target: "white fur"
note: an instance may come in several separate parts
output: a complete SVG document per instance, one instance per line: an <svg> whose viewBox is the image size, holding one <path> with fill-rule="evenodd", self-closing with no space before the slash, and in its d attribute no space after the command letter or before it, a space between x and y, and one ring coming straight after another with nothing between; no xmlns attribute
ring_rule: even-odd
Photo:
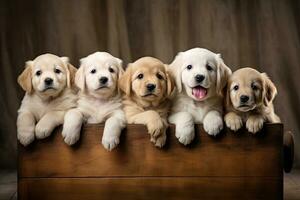
<svg viewBox="0 0 300 200"><path fill-rule="evenodd" d="M65 116L65 121L62 134L66 143L73 146L80 138L80 130L83 122L92 123L100 123L105 122L105 126L102 141L103 146L108 150L114 149L119 143L119 139L122 130L125 126L125 116L122 108L121 97L118 91L118 87L117 85L120 74L123 73L122 65L122 61L105 52L97 52L85 58L81 59L81 65L76 74L75 81L76 85L80 88L79 97L77 108L70 110ZM104 85L108 88L102 89L96 89L102 86L100 85L99 79L104 76L108 78L108 82ZM109 72L109 67L113 68L115 72ZM95 74L90 72L95 68Z"/></svg>
<svg viewBox="0 0 300 200"><path fill-rule="evenodd" d="M19 111L18 109L17 128L17 135L19 142L25 146L31 143L35 138L40 139L48 137L55 127L63 123L65 112L69 109L76 106L77 97L71 89L67 87L69 81L70 75L67 64L68 64L66 60L50 54L45 54L38 57L33 61L27 62L27 68L24 70L31 70L26 77L30 83L31 81L30 87L26 87L28 91L26 93L23 99ZM48 77L54 78L53 86L55 89L45 91L44 79ZM60 74L54 74L53 65L62 70ZM34 75L36 70L41 70L42 74L39 76ZM19 82L23 88L22 81Z"/></svg>
<svg viewBox="0 0 300 200"><path fill-rule="evenodd" d="M179 53L169 67L171 72L175 79L178 91L176 93L173 99L173 104L169 118L169 122L176 124L176 136L182 144L186 145L192 142L195 135L194 130L194 123L203 123L204 128L207 133L214 136L218 134L223 128L222 111L223 111L222 102L222 91L226 84L228 76L231 74L231 70L225 65L219 54L216 54L208 50L200 48L196 48ZM205 75L205 78L200 85L209 89L205 98L200 100L193 96L192 91L192 87L195 87L198 83L194 80L197 74ZM213 70L209 71L206 66L208 64L211 66ZM187 70L188 64L193 66L191 70Z"/></svg>

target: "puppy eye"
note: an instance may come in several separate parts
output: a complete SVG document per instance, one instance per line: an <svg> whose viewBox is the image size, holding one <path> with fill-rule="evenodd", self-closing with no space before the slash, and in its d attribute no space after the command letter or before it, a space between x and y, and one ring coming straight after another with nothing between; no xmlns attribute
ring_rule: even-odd
<svg viewBox="0 0 300 200"><path fill-rule="evenodd" d="M251 87L253 90L257 90L258 88L256 85L252 84Z"/></svg>
<svg viewBox="0 0 300 200"><path fill-rule="evenodd" d="M143 74L139 74L137 77L138 79L142 79L144 77Z"/></svg>
<svg viewBox="0 0 300 200"><path fill-rule="evenodd" d="M109 67L109 72L114 73L115 71L113 68Z"/></svg>
<svg viewBox="0 0 300 200"><path fill-rule="evenodd" d="M90 72L91 74L95 74L96 73L96 69L92 69Z"/></svg>
<svg viewBox="0 0 300 200"><path fill-rule="evenodd" d="M42 73L42 71L41 70L37 70L39 71L36 71L36 74L35 72L36 76L40 76Z"/></svg>
<svg viewBox="0 0 300 200"><path fill-rule="evenodd" d="M158 79L162 80L163 78L163 76L158 73L156 75Z"/></svg>
<svg viewBox="0 0 300 200"><path fill-rule="evenodd" d="M57 69L56 69L53 71L57 74L60 74L61 72L61 70Z"/></svg>
<svg viewBox="0 0 300 200"><path fill-rule="evenodd" d="M239 88L238 84L237 86L236 84L233 88L233 90L237 91Z"/></svg>
<svg viewBox="0 0 300 200"><path fill-rule="evenodd" d="M188 65L186 68L189 70L191 70L193 66L192 65Z"/></svg>
<svg viewBox="0 0 300 200"><path fill-rule="evenodd" d="M207 63L206 67L208 71L212 71L214 69L208 64Z"/></svg>

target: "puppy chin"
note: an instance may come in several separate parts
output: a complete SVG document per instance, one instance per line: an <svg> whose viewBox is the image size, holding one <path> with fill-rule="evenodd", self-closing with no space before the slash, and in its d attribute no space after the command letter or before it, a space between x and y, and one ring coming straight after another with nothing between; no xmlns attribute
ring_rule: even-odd
<svg viewBox="0 0 300 200"><path fill-rule="evenodd" d="M243 106L239 105L238 106L234 106L235 109L241 112L247 112L255 109L256 107L255 103L254 105L247 105Z"/></svg>
<svg viewBox="0 0 300 200"><path fill-rule="evenodd" d="M115 94L115 89L107 86L103 86L105 87L99 87L94 89L90 89L89 92L90 94L96 98L102 99L106 99L109 98Z"/></svg>

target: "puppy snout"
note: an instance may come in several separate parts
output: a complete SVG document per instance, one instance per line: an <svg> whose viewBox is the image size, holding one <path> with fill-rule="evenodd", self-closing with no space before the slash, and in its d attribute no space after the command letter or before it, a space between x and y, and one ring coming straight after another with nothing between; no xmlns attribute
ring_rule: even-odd
<svg viewBox="0 0 300 200"><path fill-rule="evenodd" d="M242 95L240 96L240 100L243 104L244 103L248 102L249 98L250 97L246 95Z"/></svg>
<svg viewBox="0 0 300 200"><path fill-rule="evenodd" d="M196 82L201 83L205 78L205 76L203 75L197 74L195 77Z"/></svg>
<svg viewBox="0 0 300 200"><path fill-rule="evenodd" d="M50 86L48 85L52 85L53 81L53 79L51 78L46 78L44 81L45 85Z"/></svg>
<svg viewBox="0 0 300 200"><path fill-rule="evenodd" d="M147 89L150 93L151 92L156 88L156 85L154 84L147 84Z"/></svg>
<svg viewBox="0 0 300 200"><path fill-rule="evenodd" d="M101 77L99 80L100 83L102 84L106 84L108 80L108 78L106 77Z"/></svg>

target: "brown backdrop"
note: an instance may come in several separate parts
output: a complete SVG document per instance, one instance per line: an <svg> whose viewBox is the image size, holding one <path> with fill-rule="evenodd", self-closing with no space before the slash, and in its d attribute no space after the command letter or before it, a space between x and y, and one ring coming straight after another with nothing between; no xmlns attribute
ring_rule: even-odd
<svg viewBox="0 0 300 200"><path fill-rule="evenodd" d="M227 65L234 70L242 66L253 66L259 70L267 72L278 87L279 94L276 99L276 110L280 116L287 130L292 130L295 134L296 144L300 142L299 132L300 128L299 120L300 116L300 91L299 83L300 68L299 64L300 58L300 1L250 0L237 1L231 0L196 0L192 1L176 0L139 0L125 1L109 0L105 1L79 0L47 0L11 1L7 0L0 3L1 14L0 25L0 59L0 74L1 88L0 111L1 115L0 126L0 161L1 167L15 167L16 161L16 129L15 125L16 115L23 93L15 81L23 69L25 60L34 59L37 55L47 52L70 57L73 64L77 66L80 58L96 51L107 51L123 59L126 64L142 56L150 55L157 57L169 64L178 51L182 51L194 47L202 47L221 53ZM297 161L300 161L300 148L296 145L296 153Z"/></svg>

